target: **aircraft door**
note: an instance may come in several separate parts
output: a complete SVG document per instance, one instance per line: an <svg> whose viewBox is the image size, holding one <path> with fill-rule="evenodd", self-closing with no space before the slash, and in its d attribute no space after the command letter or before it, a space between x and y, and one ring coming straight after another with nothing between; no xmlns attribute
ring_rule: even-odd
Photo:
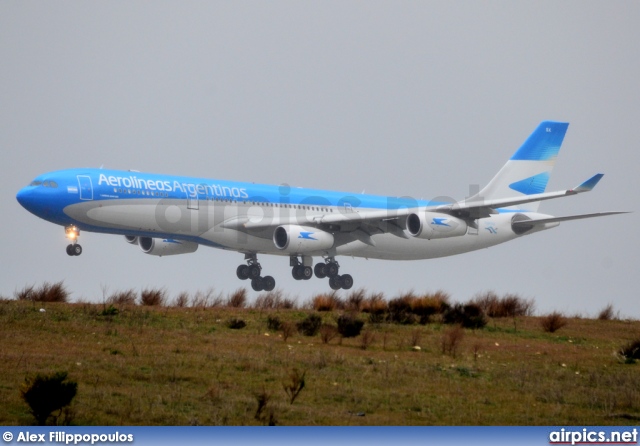
<svg viewBox="0 0 640 446"><path fill-rule="evenodd" d="M198 191L197 186L193 192L191 191L187 188L186 192L187 196L187 209L198 210L199 208L199 200Z"/></svg>
<svg viewBox="0 0 640 446"><path fill-rule="evenodd" d="M80 200L93 200L93 190L91 178L87 175L78 175L77 178L79 186L79 196Z"/></svg>

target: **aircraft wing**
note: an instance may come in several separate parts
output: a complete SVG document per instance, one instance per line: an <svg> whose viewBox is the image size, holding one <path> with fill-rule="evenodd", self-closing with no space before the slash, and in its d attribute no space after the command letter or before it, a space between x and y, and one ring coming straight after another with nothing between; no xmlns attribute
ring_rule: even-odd
<svg viewBox="0 0 640 446"><path fill-rule="evenodd" d="M469 202L463 201L448 205L427 209L429 211L448 213L461 218L473 219L489 217L490 215L497 214L497 209L523 204L531 202L541 201L574 195L592 190L604 175L602 174L596 174L573 189L544 193L534 194L510 198L506 198L489 200L476 200Z"/></svg>
<svg viewBox="0 0 640 446"><path fill-rule="evenodd" d="M574 220L597 217L620 214L629 213L629 211L610 211L608 212L604 212L584 214L573 215L569 216L557 217L542 218L538 219L532 219L516 221L512 222L513 227L529 228L537 225Z"/></svg>
<svg viewBox="0 0 640 446"><path fill-rule="evenodd" d="M368 237L374 233L389 232L400 237L407 238L404 228L406 217L410 214L420 212L436 212L450 215L469 220L488 217L498 213L497 209L536 201L540 201L575 195L584 192L591 191L600 180L604 174L596 174L575 188L559 191L508 198L485 200L462 201L447 205L392 209L331 213L306 219L296 216L252 219L248 218L237 218L223 223L223 227L249 231L256 231L287 224L293 224L332 228L335 227L342 232L353 232L356 237L368 243ZM559 221L616 214L621 212L608 212L595 214L586 214L582 216L562 217L547 219L543 222ZM523 221L522 224L532 225L542 224L543 220Z"/></svg>

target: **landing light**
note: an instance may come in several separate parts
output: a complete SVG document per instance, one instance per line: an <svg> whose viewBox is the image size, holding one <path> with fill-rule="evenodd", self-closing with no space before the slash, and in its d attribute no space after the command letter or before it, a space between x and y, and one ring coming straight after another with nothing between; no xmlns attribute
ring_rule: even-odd
<svg viewBox="0 0 640 446"><path fill-rule="evenodd" d="M73 226L70 226L65 228L66 237L73 240L74 239L76 239L79 235L79 230L77 227Z"/></svg>

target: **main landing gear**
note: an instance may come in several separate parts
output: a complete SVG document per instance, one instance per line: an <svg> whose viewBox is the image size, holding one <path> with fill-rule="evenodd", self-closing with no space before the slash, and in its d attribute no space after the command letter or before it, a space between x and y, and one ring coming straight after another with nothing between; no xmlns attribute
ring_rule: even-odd
<svg viewBox="0 0 640 446"><path fill-rule="evenodd" d="M257 260L257 256L254 254L246 254L245 257L247 264L242 264L237 267L236 273L238 278L242 280L251 279L251 286L254 291L272 291L275 287L275 279L271 276L262 277L261 272L262 268L260 264Z"/></svg>
<svg viewBox="0 0 640 446"><path fill-rule="evenodd" d="M329 277L329 285L334 290L344 289L347 290L353 286L353 278L350 274L339 275L339 265L335 258L331 257L325 260L325 263L319 263L315 265L314 270L315 277L322 278Z"/></svg>
<svg viewBox="0 0 640 446"><path fill-rule="evenodd" d="M69 256L77 256L81 255L82 251L82 246L76 242L78 238L80 233L79 229L75 225L65 226L65 233L66 237L70 239L72 243L67 246L66 251Z"/></svg>
<svg viewBox="0 0 640 446"><path fill-rule="evenodd" d="M313 263L310 257L306 258L308 265L305 265L305 257L301 258L303 259L302 263L297 256L290 256L290 265L292 268L292 275L295 280L309 280L313 275L313 269L309 265Z"/></svg>

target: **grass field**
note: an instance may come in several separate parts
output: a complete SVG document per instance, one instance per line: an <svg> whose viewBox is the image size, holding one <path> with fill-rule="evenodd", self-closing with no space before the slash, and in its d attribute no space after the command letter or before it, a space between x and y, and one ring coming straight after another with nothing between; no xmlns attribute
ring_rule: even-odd
<svg viewBox="0 0 640 446"><path fill-rule="evenodd" d="M285 340L281 332L267 330L267 318L277 316L281 321L299 322L315 311L310 309L266 310L224 307L206 308L122 305L109 313L102 304L76 303L45 303L2 299L0 309L0 425L28 425L34 422L19 390L26 377L63 370L78 384L78 393L69 410L58 420L75 425L408 425L637 425L640 419L640 365L624 361L615 353L627 342L640 338L640 322L570 318L567 325L553 334L542 330L539 317L491 318L484 329L462 331L453 347L443 354L443 340L451 339L452 327L436 322L425 325L370 324L366 314L357 314L365 323L363 333L354 338L335 338L324 344L319 334L310 338L296 332ZM293 402L284 388L304 372L304 386ZM326 323L334 324L340 310L318 313ZM227 324L232 317L246 321L246 328L232 330Z"/></svg>

